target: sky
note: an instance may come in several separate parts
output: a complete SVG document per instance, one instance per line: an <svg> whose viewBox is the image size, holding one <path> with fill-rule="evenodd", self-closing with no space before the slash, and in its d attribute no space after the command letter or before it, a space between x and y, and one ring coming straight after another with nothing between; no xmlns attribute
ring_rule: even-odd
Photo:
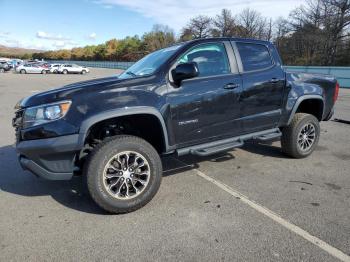
<svg viewBox="0 0 350 262"><path fill-rule="evenodd" d="M0 45L47 50L54 50L103 43L108 40L114 38L120 39L126 36L139 35L151 30L153 25L159 23L167 25L175 30L177 35L190 18L200 14L212 16L219 14L222 8L230 9L234 15L248 7L256 10L266 17L277 18L281 16L287 17L290 11L303 4L306 0L183 0L60 0L56 1L50 0L0 0L1 25L0 30Z"/></svg>

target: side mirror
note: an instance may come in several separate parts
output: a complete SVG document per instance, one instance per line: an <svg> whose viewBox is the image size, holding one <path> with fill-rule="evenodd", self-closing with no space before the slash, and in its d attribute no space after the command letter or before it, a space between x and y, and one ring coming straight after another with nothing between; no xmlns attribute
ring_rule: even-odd
<svg viewBox="0 0 350 262"><path fill-rule="evenodd" d="M177 65L176 68L171 71L173 79L175 84L179 86L183 80L193 78L197 76L198 76L199 72L197 64L198 63L192 62L188 63L185 63Z"/></svg>

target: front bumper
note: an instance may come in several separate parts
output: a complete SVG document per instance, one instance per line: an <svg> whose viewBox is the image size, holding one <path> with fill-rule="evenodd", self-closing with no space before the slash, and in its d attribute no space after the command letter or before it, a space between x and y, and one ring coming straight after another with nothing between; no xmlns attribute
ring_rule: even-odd
<svg viewBox="0 0 350 262"><path fill-rule="evenodd" d="M72 178L75 167L74 163L76 154L79 150L78 144L79 138L78 133L73 135L69 135L52 138L33 140L22 141L16 144L16 148L18 155L19 161L23 169L31 171L34 174L40 177L51 180L69 180Z"/></svg>

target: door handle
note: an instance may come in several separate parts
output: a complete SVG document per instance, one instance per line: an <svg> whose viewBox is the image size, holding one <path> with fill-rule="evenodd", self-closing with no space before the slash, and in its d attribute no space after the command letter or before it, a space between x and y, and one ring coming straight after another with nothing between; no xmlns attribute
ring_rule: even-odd
<svg viewBox="0 0 350 262"><path fill-rule="evenodd" d="M234 89L240 87L240 85L236 83L229 83L225 85L224 88L225 89Z"/></svg>
<svg viewBox="0 0 350 262"><path fill-rule="evenodd" d="M272 83L278 83L279 81L279 79L275 78L273 78L269 81Z"/></svg>

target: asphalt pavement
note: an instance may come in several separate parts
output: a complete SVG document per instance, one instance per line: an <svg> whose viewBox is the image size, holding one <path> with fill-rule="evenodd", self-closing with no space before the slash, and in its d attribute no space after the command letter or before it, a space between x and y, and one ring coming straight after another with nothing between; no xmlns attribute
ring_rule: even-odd
<svg viewBox="0 0 350 262"><path fill-rule="evenodd" d="M242 148L225 153L203 158L189 156L180 158L170 156L163 159L164 173L161 188L153 200L143 208L133 213L122 215L110 215L98 208L84 192L81 178L76 178L71 181L47 181L37 178L26 171L22 171L17 161L14 147L14 132L11 123L16 102L23 97L74 82L116 74L119 70L93 69L89 75L22 75L10 73L0 74L0 257L0 261L318 261L350 261L350 124L334 121L322 122L320 143L315 152L307 159L290 159L281 153L279 142L263 145L249 142ZM350 121L350 89L341 89L334 118Z"/></svg>

